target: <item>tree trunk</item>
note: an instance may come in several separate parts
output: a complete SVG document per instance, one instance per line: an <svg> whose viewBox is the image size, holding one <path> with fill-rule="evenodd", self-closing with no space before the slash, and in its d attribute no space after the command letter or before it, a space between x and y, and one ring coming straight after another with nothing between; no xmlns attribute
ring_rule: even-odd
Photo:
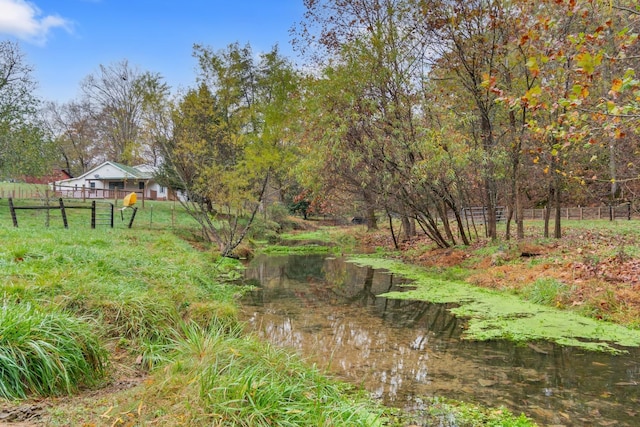
<svg viewBox="0 0 640 427"><path fill-rule="evenodd" d="M508 213L506 221L505 240L509 241L510 240L511 228L511 223L513 216L514 209L513 208L513 204L510 202L508 206Z"/></svg>
<svg viewBox="0 0 640 427"><path fill-rule="evenodd" d="M447 205L444 200L437 206L439 207L438 211L443 223L443 227L446 235L452 245L457 245L455 238L451 229L447 213Z"/></svg>
<svg viewBox="0 0 640 427"><path fill-rule="evenodd" d="M553 184L550 184L548 192L547 203L545 207L544 216L544 238L549 238L549 227L551 208L552 202L554 195L554 191Z"/></svg>
<svg viewBox="0 0 640 427"><path fill-rule="evenodd" d="M372 207L368 207L367 210L366 214L367 224L368 228L366 229L369 231L377 230L378 229L377 220L375 214L375 209Z"/></svg>
<svg viewBox="0 0 640 427"><path fill-rule="evenodd" d="M485 179L485 201L487 209L486 210L486 230L487 237L491 238L491 240L497 240L496 196L495 195L495 187L496 185L493 176L487 176ZM492 175L494 171L487 171Z"/></svg>
<svg viewBox="0 0 640 427"><path fill-rule="evenodd" d="M375 206L371 196L369 192L365 190L363 196L365 204L367 225L367 231L372 231L378 229L377 220L375 214Z"/></svg>
<svg viewBox="0 0 640 427"><path fill-rule="evenodd" d="M561 197L560 182L560 178L558 174L556 174L555 183L556 181L555 190L555 221L554 234L554 238L559 239L562 237L561 234Z"/></svg>
<svg viewBox="0 0 640 427"><path fill-rule="evenodd" d="M521 240L525 238L524 229L524 210L522 202L522 193L518 185L516 188L516 214L517 235L517 239Z"/></svg>
<svg viewBox="0 0 640 427"><path fill-rule="evenodd" d="M487 211L487 236L493 240L497 240L497 228L496 207L497 191L495 177L495 166L493 162L493 149L494 143L491 124L487 111L481 116L482 139L485 156L487 156L487 164L485 172L485 200Z"/></svg>
<svg viewBox="0 0 640 427"><path fill-rule="evenodd" d="M394 244L395 249L398 250L399 248L398 242L396 237L393 225L393 221L392 216L387 210L387 214L389 221L389 226L392 237Z"/></svg>
<svg viewBox="0 0 640 427"><path fill-rule="evenodd" d="M465 225L463 221L459 212L460 211L454 210L454 214L456 221L459 233L460 236L463 242L463 244L468 246L470 243L469 237L468 237L466 232L465 231Z"/></svg>
<svg viewBox="0 0 640 427"><path fill-rule="evenodd" d="M409 219L408 216L403 214L401 218L402 224L402 228L404 232L404 237L406 240L410 240L413 236L411 228L411 224Z"/></svg>
<svg viewBox="0 0 640 427"><path fill-rule="evenodd" d="M609 164L609 168L611 184L610 191L610 196L612 204L613 204L615 200L619 198L619 185L617 181L617 169L615 155L615 147L613 141L609 145L609 157L610 155Z"/></svg>

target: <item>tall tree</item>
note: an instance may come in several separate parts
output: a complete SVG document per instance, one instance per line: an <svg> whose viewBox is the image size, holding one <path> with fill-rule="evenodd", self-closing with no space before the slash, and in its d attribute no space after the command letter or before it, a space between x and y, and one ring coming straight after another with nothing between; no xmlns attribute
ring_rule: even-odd
<svg viewBox="0 0 640 427"><path fill-rule="evenodd" d="M364 203L371 225L376 210L400 216L407 236L413 235L413 219L440 247L457 244L448 216L453 210L458 232L463 242L467 242L467 235L458 215L459 200L452 188L453 181L446 179L440 174L425 176L430 155L434 155L438 132L431 132L428 102L423 102L424 74L431 49L430 40L421 37L417 29L424 18L415 10L415 3L404 0L327 0L307 2L306 22L298 30L298 38L319 45L331 59L322 77L314 87L323 89L309 97L317 107L308 122L315 123L316 133L309 141L314 149L326 151L324 166L316 161L315 165L327 168L333 173L324 173L327 189L347 191ZM341 178L340 185L336 185L337 178ZM322 143L314 146L314 140Z"/></svg>
<svg viewBox="0 0 640 427"><path fill-rule="evenodd" d="M153 91L165 92L167 88L161 76L157 73L143 72L130 66L127 59L107 66L100 65L99 71L86 77L81 84L84 101L90 106L93 116L101 125L99 131L103 142L106 155L109 160L130 164L147 161L143 157L142 142L140 138L145 101Z"/></svg>
<svg viewBox="0 0 640 427"><path fill-rule="evenodd" d="M99 132L99 126L86 103L72 101L64 104L58 104L54 102L47 103L42 111L50 138L55 141L56 148L61 160L61 165L73 176L81 175L107 159L103 157L102 147L98 136Z"/></svg>
<svg viewBox="0 0 640 427"><path fill-rule="evenodd" d="M0 176L14 176L43 173L47 170L50 146L44 137L37 115L39 102L34 93L37 85L32 75L33 69L27 62L17 43L3 40L0 44Z"/></svg>
<svg viewBox="0 0 640 427"><path fill-rule="evenodd" d="M189 91L177 106L173 115L173 137L163 144L164 178L186 193L187 199L182 201L187 210L201 225L206 236L218 244L222 256L230 256L247 234L264 199L265 191L271 177L286 162L283 117L277 111L287 111L286 102L295 84L291 64L280 56L275 48L269 53L260 55L257 63L250 47L232 44L225 50L215 52L206 47L196 46L194 54L200 63L199 87Z"/></svg>
<svg viewBox="0 0 640 427"><path fill-rule="evenodd" d="M497 237L496 209L498 205L499 177L501 173L503 154L501 140L500 117L496 107L496 95L482 82L498 67L504 56L507 39L505 33L509 25L510 17L502 1L483 0L461 1L445 2L439 10L430 9L428 2L423 2L422 9L425 16L425 36L440 40L433 45L437 54L433 77L441 79L455 78L462 102L467 98L476 116L472 135L484 152L482 160L483 168L482 172L484 192L484 204L487 208L487 235L493 239Z"/></svg>

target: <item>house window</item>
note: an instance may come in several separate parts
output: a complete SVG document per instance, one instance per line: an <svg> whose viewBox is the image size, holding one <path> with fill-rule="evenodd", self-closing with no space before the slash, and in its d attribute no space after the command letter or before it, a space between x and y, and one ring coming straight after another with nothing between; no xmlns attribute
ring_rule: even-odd
<svg viewBox="0 0 640 427"><path fill-rule="evenodd" d="M120 181L121 182L109 182L109 189L112 190L121 189L119 190L124 190L125 187L124 182Z"/></svg>
<svg viewBox="0 0 640 427"><path fill-rule="evenodd" d="M165 187L160 187L160 194L164 194L165 192Z"/></svg>
<svg viewBox="0 0 640 427"><path fill-rule="evenodd" d="M144 190L145 188L145 184L144 182L140 182L138 183L139 189L140 190Z"/></svg>
<svg viewBox="0 0 640 427"><path fill-rule="evenodd" d="M96 183L94 182L90 182L90 189L95 190L96 186Z"/></svg>

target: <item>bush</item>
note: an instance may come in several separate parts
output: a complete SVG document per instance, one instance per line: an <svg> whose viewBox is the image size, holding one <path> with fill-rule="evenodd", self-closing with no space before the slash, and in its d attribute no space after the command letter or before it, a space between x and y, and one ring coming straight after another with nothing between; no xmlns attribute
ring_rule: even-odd
<svg viewBox="0 0 640 427"><path fill-rule="evenodd" d="M85 320L59 312L44 313L28 304L19 304L5 301L0 310L0 396L9 399L24 398L31 393L43 396L70 394L76 390L80 384L94 385L104 377L107 354Z"/></svg>

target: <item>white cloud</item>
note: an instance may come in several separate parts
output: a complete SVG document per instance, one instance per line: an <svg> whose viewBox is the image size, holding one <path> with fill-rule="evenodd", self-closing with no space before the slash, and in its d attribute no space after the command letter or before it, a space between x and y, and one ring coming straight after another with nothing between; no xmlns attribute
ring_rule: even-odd
<svg viewBox="0 0 640 427"><path fill-rule="evenodd" d="M24 0L0 0L0 34L7 34L32 43L39 44L44 44L51 30L57 28L62 28L71 32L71 22L57 15L42 16L42 11L34 4Z"/></svg>

